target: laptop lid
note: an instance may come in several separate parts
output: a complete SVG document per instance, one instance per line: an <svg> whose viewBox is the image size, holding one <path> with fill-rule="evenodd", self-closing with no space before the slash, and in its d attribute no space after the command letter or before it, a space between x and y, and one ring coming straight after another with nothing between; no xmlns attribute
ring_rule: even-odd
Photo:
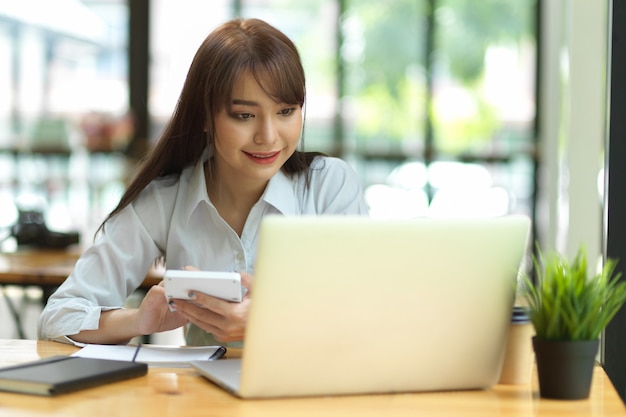
<svg viewBox="0 0 626 417"><path fill-rule="evenodd" d="M239 387L229 388L242 398L253 398L474 389L492 386L498 381L520 264L526 250L530 221L524 216L472 219L421 218L409 220L386 220L347 216L290 217L270 216L262 222L244 351L241 363ZM194 364L209 378L213 368L233 367L221 361Z"/></svg>

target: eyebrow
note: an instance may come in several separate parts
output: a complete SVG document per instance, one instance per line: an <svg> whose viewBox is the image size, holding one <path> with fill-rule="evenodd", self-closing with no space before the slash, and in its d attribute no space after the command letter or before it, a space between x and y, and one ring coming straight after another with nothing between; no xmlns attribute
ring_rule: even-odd
<svg viewBox="0 0 626 417"><path fill-rule="evenodd" d="M241 99L233 99L231 104L253 106L257 106L259 105L258 102Z"/></svg>

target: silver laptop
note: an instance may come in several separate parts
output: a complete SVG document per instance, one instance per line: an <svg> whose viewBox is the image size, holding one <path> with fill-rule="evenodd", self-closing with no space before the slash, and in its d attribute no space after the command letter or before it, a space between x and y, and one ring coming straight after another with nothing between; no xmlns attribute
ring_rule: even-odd
<svg viewBox="0 0 626 417"><path fill-rule="evenodd" d="M353 216L285 217L272 216L265 219L261 226L252 298L242 358L192 362L193 366L206 378L240 398L263 398L478 389L492 386L498 381L519 271L528 243L530 220L524 216L472 219L442 219L382 220Z"/></svg>

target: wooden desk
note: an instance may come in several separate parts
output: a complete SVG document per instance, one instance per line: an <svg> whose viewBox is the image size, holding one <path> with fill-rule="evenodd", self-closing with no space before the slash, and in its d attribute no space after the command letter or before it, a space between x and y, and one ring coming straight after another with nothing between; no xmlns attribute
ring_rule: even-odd
<svg viewBox="0 0 626 417"><path fill-rule="evenodd" d="M80 250L78 249L59 250L24 249L13 252L0 252L0 290L6 285L29 286L39 286L43 292L43 302L45 303L54 290L61 285L73 270L74 266L80 255ZM25 334L20 317L10 298L2 291L12 316L20 338L24 338ZM153 285L158 284L164 272L153 268L147 275L140 288L149 288Z"/></svg>
<svg viewBox="0 0 626 417"><path fill-rule="evenodd" d="M74 266L80 255L79 249L60 250L25 249L10 253L0 253L0 285L18 285L23 286L34 285L47 289L59 286L73 270ZM148 288L161 280L162 271L152 270L147 275L141 287Z"/></svg>
<svg viewBox="0 0 626 417"><path fill-rule="evenodd" d="M0 414L4 417L24 417L45 415L69 417L100 416L110 417L119 416L183 416L187 417L200 416L210 417L223 416L285 417L302 416L380 417L409 416L474 416L478 417L507 416L573 417L626 416L626 409L602 368L598 366L594 372L593 384L589 399L572 401L545 400L538 397L536 375L531 384L516 386L499 385L487 390L458 392L352 396L273 400L240 400L209 383L190 368L150 368L148 376L93 388L53 398L49 398L18 394L0 393ZM57 354L71 354L76 348L58 343L27 340L0 340L0 367Z"/></svg>

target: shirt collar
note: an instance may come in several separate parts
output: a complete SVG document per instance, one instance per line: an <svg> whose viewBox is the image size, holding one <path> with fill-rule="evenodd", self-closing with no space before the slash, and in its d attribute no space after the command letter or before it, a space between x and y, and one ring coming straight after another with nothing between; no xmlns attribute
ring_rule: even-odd
<svg viewBox="0 0 626 417"><path fill-rule="evenodd" d="M285 215L292 215L296 214L297 198L293 180L280 169L270 180L261 198L261 200L277 209L281 213ZM188 182L188 188L185 203L185 215L187 222L199 204L204 203L213 206L209 199L206 189L206 181L204 171L204 163L209 155L205 152L199 162L193 166L185 168L180 178L181 183Z"/></svg>
<svg viewBox="0 0 626 417"><path fill-rule="evenodd" d="M283 170L279 170L270 180L261 199L276 208L281 214L288 215L292 215L296 214L297 200L296 190L294 186L294 180L285 174Z"/></svg>

